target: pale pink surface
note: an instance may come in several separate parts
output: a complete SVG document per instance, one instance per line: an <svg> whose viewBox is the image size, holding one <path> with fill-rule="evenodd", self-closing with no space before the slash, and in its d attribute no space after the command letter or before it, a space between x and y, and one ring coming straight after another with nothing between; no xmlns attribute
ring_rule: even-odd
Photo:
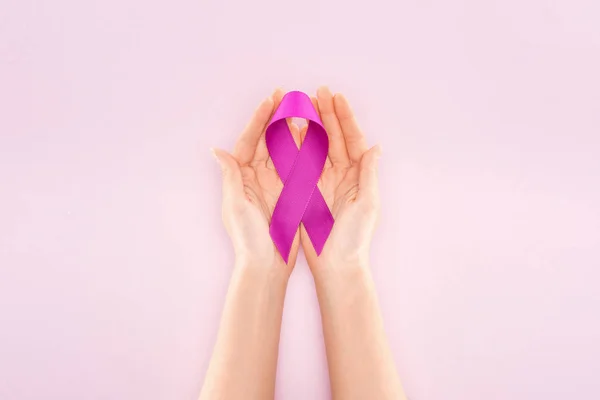
<svg viewBox="0 0 600 400"><path fill-rule="evenodd" d="M349 96L371 143L381 142L382 225L374 242L372 267L392 348L411 400L600 399L600 34L600 4L596 1L325 1L283 2L279 1L3 0L0 10L0 398L10 400L41 399L194 399L199 390L212 346L232 264L230 245L220 220L220 173L208 150L211 145L230 148L257 103L276 86L313 92L323 82ZM318 307L310 274L302 256L289 283L282 333L277 393L279 399L327 399L328 383Z"/></svg>

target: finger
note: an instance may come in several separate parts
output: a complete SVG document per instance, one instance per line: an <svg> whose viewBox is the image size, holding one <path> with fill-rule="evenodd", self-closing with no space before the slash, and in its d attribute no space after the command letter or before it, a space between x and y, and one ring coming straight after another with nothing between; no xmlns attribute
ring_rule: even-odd
<svg viewBox="0 0 600 400"><path fill-rule="evenodd" d="M281 88L277 88L272 95L272 97L274 102L274 106L273 113L279 106L279 105L285 94L285 91Z"/></svg>
<svg viewBox="0 0 600 400"><path fill-rule="evenodd" d="M320 118L321 118L320 109L319 111L318 101L317 97L314 96L310 96L311 102L319 117ZM308 121L307 122L308 124Z"/></svg>
<svg viewBox="0 0 600 400"><path fill-rule="evenodd" d="M333 96L330 90L326 87L320 87L317 92L317 100L318 106L324 126L327 132L329 139L329 156L333 164L339 164L345 166L349 166L350 164L341 126L335 113Z"/></svg>
<svg viewBox="0 0 600 400"><path fill-rule="evenodd" d="M357 200L362 201L366 201L372 204L377 204L379 199L378 182L378 163L381 153L381 149L379 145L376 145L364 153L360 161L359 172L359 191L357 196Z"/></svg>
<svg viewBox="0 0 600 400"><path fill-rule="evenodd" d="M365 137L359 127L354 114L346 98L340 94L335 94L334 101L335 112L339 121L344 137L349 157L352 162L359 162L361 158L368 148Z"/></svg>
<svg viewBox="0 0 600 400"><path fill-rule="evenodd" d="M249 163L254 158L260 137L264 130L274 109L274 99L270 96L262 102L256 110L250 121L244 129L237 142L234 149L233 155L240 163L242 165Z"/></svg>
<svg viewBox="0 0 600 400"><path fill-rule="evenodd" d="M306 125L301 128L299 136L300 136L300 144L302 144L303 143L306 136L307 128L308 130L308 125Z"/></svg>
<svg viewBox="0 0 600 400"><path fill-rule="evenodd" d="M243 198L244 194L243 187L242 178L239 164L233 156L225 151L217 148L211 149L211 151L221 168L223 175L223 199L239 198Z"/></svg>
<svg viewBox="0 0 600 400"><path fill-rule="evenodd" d="M286 118L286 122L288 126L288 130L289 129L291 133L293 129L297 128L298 128L298 132L299 130L298 125L294 122L294 118ZM295 128L294 127L295 125Z"/></svg>
<svg viewBox="0 0 600 400"><path fill-rule="evenodd" d="M292 122L289 125L290 131L297 147L300 148L301 142L300 133L300 129L298 125Z"/></svg>
<svg viewBox="0 0 600 400"><path fill-rule="evenodd" d="M265 140L264 129L259 139L254 156L254 162L265 162L269 156ZM269 118L269 122L275 111L278 107L285 93L282 88L277 88L272 95L273 103L274 103L273 110ZM265 128L266 131L266 125Z"/></svg>

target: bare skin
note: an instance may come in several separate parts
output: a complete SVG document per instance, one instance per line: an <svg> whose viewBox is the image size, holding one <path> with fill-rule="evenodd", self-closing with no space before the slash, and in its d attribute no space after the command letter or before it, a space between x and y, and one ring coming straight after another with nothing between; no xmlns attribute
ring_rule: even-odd
<svg viewBox="0 0 600 400"><path fill-rule="evenodd" d="M369 247L379 214L379 197L377 185L377 162L381 153L379 146L368 148L346 99L340 95L333 96L327 88L320 88L313 103L320 113L330 139L329 155L319 186L335 218L334 227L321 255L317 257L303 226L299 229L287 265L278 253L269 235L270 217L283 186L269 157L264 138L265 127L284 94L280 89L260 105L236 144L233 155L217 148L213 152L223 170L223 221L232 241L236 259L217 340L200 399L272 399L274 395L276 364L285 291L301 244L314 277L321 310L333 399L405 399L387 342L369 267ZM289 122L290 130L299 147L307 131Z"/></svg>
<svg viewBox="0 0 600 400"><path fill-rule="evenodd" d="M218 337L200 396L200 400L225 399L272 399L274 394L276 367L283 306L288 279L296 260L299 246L299 234L296 238L287 265L278 253L269 235L270 216L283 186L274 169L268 166L268 153L263 141L266 124L283 95L282 91L278 91L262 102L239 138L232 155L221 149L212 150L223 171L223 193L222 218L233 245L236 259L221 321ZM291 126L292 132L298 137L297 126Z"/></svg>
<svg viewBox="0 0 600 400"><path fill-rule="evenodd" d="M319 186L335 218L335 223L322 254L317 257L305 230L301 230L301 242L315 281L320 307L329 368L332 394L333 399L406 399L387 342L374 286L369 267L369 253L371 240L379 217L379 194L377 178L378 162L381 152L379 146L368 148L365 138L345 97L338 94L333 96L327 88L320 88L317 94L317 102L322 119L330 138L329 165L325 169Z"/></svg>

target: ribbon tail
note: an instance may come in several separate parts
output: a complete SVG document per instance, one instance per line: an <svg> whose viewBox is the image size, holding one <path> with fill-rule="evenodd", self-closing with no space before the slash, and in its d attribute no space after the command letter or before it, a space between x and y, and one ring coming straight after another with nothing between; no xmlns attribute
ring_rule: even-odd
<svg viewBox="0 0 600 400"><path fill-rule="evenodd" d="M313 193L303 216L302 222L314 248L317 255L320 255L329 236L333 227L334 219L320 191L317 188Z"/></svg>

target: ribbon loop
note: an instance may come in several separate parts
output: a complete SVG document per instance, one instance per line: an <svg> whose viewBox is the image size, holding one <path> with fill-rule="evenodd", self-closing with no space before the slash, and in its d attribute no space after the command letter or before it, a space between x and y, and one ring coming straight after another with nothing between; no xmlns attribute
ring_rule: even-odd
<svg viewBox="0 0 600 400"><path fill-rule="evenodd" d="M287 264L292 244L299 225L302 221L317 254L320 254L333 226L334 219L317 185L318 180L323 170L328 153L329 141L321 120L310 99L305 93L294 91L286 94L274 114L266 130L265 137L268 150L278 174L284 185L273 213L270 228L270 234L279 252ZM286 121L290 116L309 120L305 138L299 150L294 141Z"/></svg>

